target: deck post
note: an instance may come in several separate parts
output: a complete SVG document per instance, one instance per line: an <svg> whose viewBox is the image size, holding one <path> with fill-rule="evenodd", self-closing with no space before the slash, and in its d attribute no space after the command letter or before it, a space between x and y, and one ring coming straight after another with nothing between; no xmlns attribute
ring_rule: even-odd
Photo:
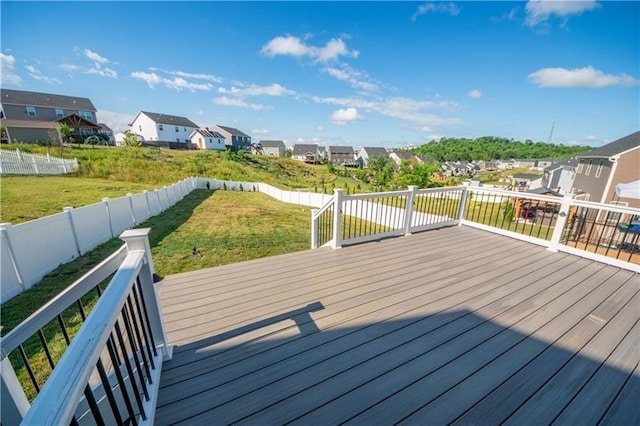
<svg viewBox="0 0 640 426"><path fill-rule="evenodd" d="M312 209L311 212L311 249L313 249L317 248L318 242L318 223L315 217L315 215L318 210L319 209Z"/></svg>
<svg viewBox="0 0 640 426"><path fill-rule="evenodd" d="M417 186L413 185L408 185L408 194L406 202L404 227L405 231L405 235L411 235L411 227L413 212L413 207L415 198L417 191Z"/></svg>
<svg viewBox="0 0 640 426"><path fill-rule="evenodd" d="M573 194L565 194L563 198L557 218L551 239L550 244L547 250L554 252L558 252L558 247L563 234L570 210L571 204L573 200Z"/></svg>
<svg viewBox="0 0 640 426"><path fill-rule="evenodd" d="M164 361L172 358L173 346L168 343L159 303L159 299L156 286L154 286L153 277L154 270L148 236L151 228L138 228L124 231L119 237L126 243L128 251L145 251L145 262L140 271L139 275L140 285L145 302L150 324L156 345L162 352Z"/></svg>
<svg viewBox="0 0 640 426"><path fill-rule="evenodd" d="M342 209L343 205L343 189L334 189L334 204L333 233L332 248L334 249L342 247L342 217L343 213Z"/></svg>
<svg viewBox="0 0 640 426"><path fill-rule="evenodd" d="M4 357L0 363L0 392L3 398L0 398L1 406L0 410L1 414L1 420L3 425L19 425L29 409L30 405L17 377L8 357L3 354Z"/></svg>
<svg viewBox="0 0 640 426"><path fill-rule="evenodd" d="M465 209L466 206L468 195L469 188L470 187L466 186L462 188L462 194L460 200L460 204L458 212L458 216L457 221L459 226L462 225L463 219L464 221Z"/></svg>

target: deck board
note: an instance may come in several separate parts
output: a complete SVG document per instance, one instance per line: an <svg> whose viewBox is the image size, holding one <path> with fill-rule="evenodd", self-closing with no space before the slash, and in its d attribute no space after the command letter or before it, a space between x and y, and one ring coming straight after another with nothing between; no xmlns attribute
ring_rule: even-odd
<svg viewBox="0 0 640 426"><path fill-rule="evenodd" d="M156 414L156 424L285 424L390 423L400 421L437 424L451 422L493 424L549 408L547 420L575 419L582 406L607 402L589 418L595 422L606 414L616 420L638 416L628 394L637 388L638 338L638 309L633 309L640 286L638 275L567 254L550 252L541 247L467 227L451 227L334 250L323 248L165 277L160 285L162 307L170 342L175 343L174 358L164 364ZM598 393L600 383L606 383L606 392Z"/></svg>

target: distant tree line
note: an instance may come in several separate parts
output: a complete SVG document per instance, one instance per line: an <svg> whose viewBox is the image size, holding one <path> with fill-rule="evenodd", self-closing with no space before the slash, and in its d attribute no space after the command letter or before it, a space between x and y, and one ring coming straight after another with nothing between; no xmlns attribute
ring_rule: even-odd
<svg viewBox="0 0 640 426"><path fill-rule="evenodd" d="M463 138L442 138L438 141L432 141L411 150L415 155L427 156L439 162L448 161L461 161L505 159L517 158L524 159L557 158L570 157L582 152L590 150L590 146L569 146L539 142L528 140L523 142L505 138L487 136L473 139Z"/></svg>

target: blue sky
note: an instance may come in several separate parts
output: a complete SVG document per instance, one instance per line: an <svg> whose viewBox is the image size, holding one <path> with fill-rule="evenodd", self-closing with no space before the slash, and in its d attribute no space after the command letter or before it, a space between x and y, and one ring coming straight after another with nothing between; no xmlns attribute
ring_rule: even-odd
<svg viewBox="0 0 640 426"><path fill-rule="evenodd" d="M139 110L186 116L201 127L219 124L240 128L255 139L281 139L288 143L397 147L417 145L442 137L478 137L487 135L547 142L555 120L552 142L599 146L640 129L640 2L581 1L480 2L1 2L2 87L86 97L98 108L98 120L122 131Z"/></svg>

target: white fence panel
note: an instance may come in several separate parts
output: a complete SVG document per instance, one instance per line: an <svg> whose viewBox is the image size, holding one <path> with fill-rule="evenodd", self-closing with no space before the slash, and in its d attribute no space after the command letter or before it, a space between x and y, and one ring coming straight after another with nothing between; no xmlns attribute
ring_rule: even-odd
<svg viewBox="0 0 640 426"><path fill-rule="evenodd" d="M70 210L81 253L83 254L99 245L112 237L107 210L105 202L101 202Z"/></svg>
<svg viewBox="0 0 640 426"><path fill-rule="evenodd" d="M68 213L59 213L49 216L17 225L12 228L11 242L14 253L20 260L25 287L29 288L36 283L46 274L60 265L78 257L78 253Z"/></svg>
<svg viewBox="0 0 640 426"><path fill-rule="evenodd" d="M145 193L148 199L149 205L151 211L151 215L154 216L162 212L162 206L160 205L160 201L158 196L158 192L157 190L155 191L148 191L150 192L145 191Z"/></svg>
<svg viewBox="0 0 640 426"><path fill-rule="evenodd" d="M111 223L111 228L114 234L117 235L134 224L130 202L128 197L120 197L122 198L113 199L108 201L109 207L109 212Z"/></svg>
<svg viewBox="0 0 640 426"><path fill-rule="evenodd" d="M23 153L18 150L12 151L4 150L0 150L0 174L16 174L20 175L31 174L63 174L78 171L78 163L76 159L71 160L53 157L47 154L46 156L40 155Z"/></svg>
<svg viewBox="0 0 640 426"><path fill-rule="evenodd" d="M0 261L2 266L0 273L1 290L0 295L1 303L12 298L21 293L23 289L21 285L15 268L14 267L6 232L3 228L0 232Z"/></svg>
<svg viewBox="0 0 640 426"><path fill-rule="evenodd" d="M140 193L131 195L131 201L133 208L136 221L137 224L141 223L148 219L151 216L149 206L147 203L147 198L145 193Z"/></svg>

